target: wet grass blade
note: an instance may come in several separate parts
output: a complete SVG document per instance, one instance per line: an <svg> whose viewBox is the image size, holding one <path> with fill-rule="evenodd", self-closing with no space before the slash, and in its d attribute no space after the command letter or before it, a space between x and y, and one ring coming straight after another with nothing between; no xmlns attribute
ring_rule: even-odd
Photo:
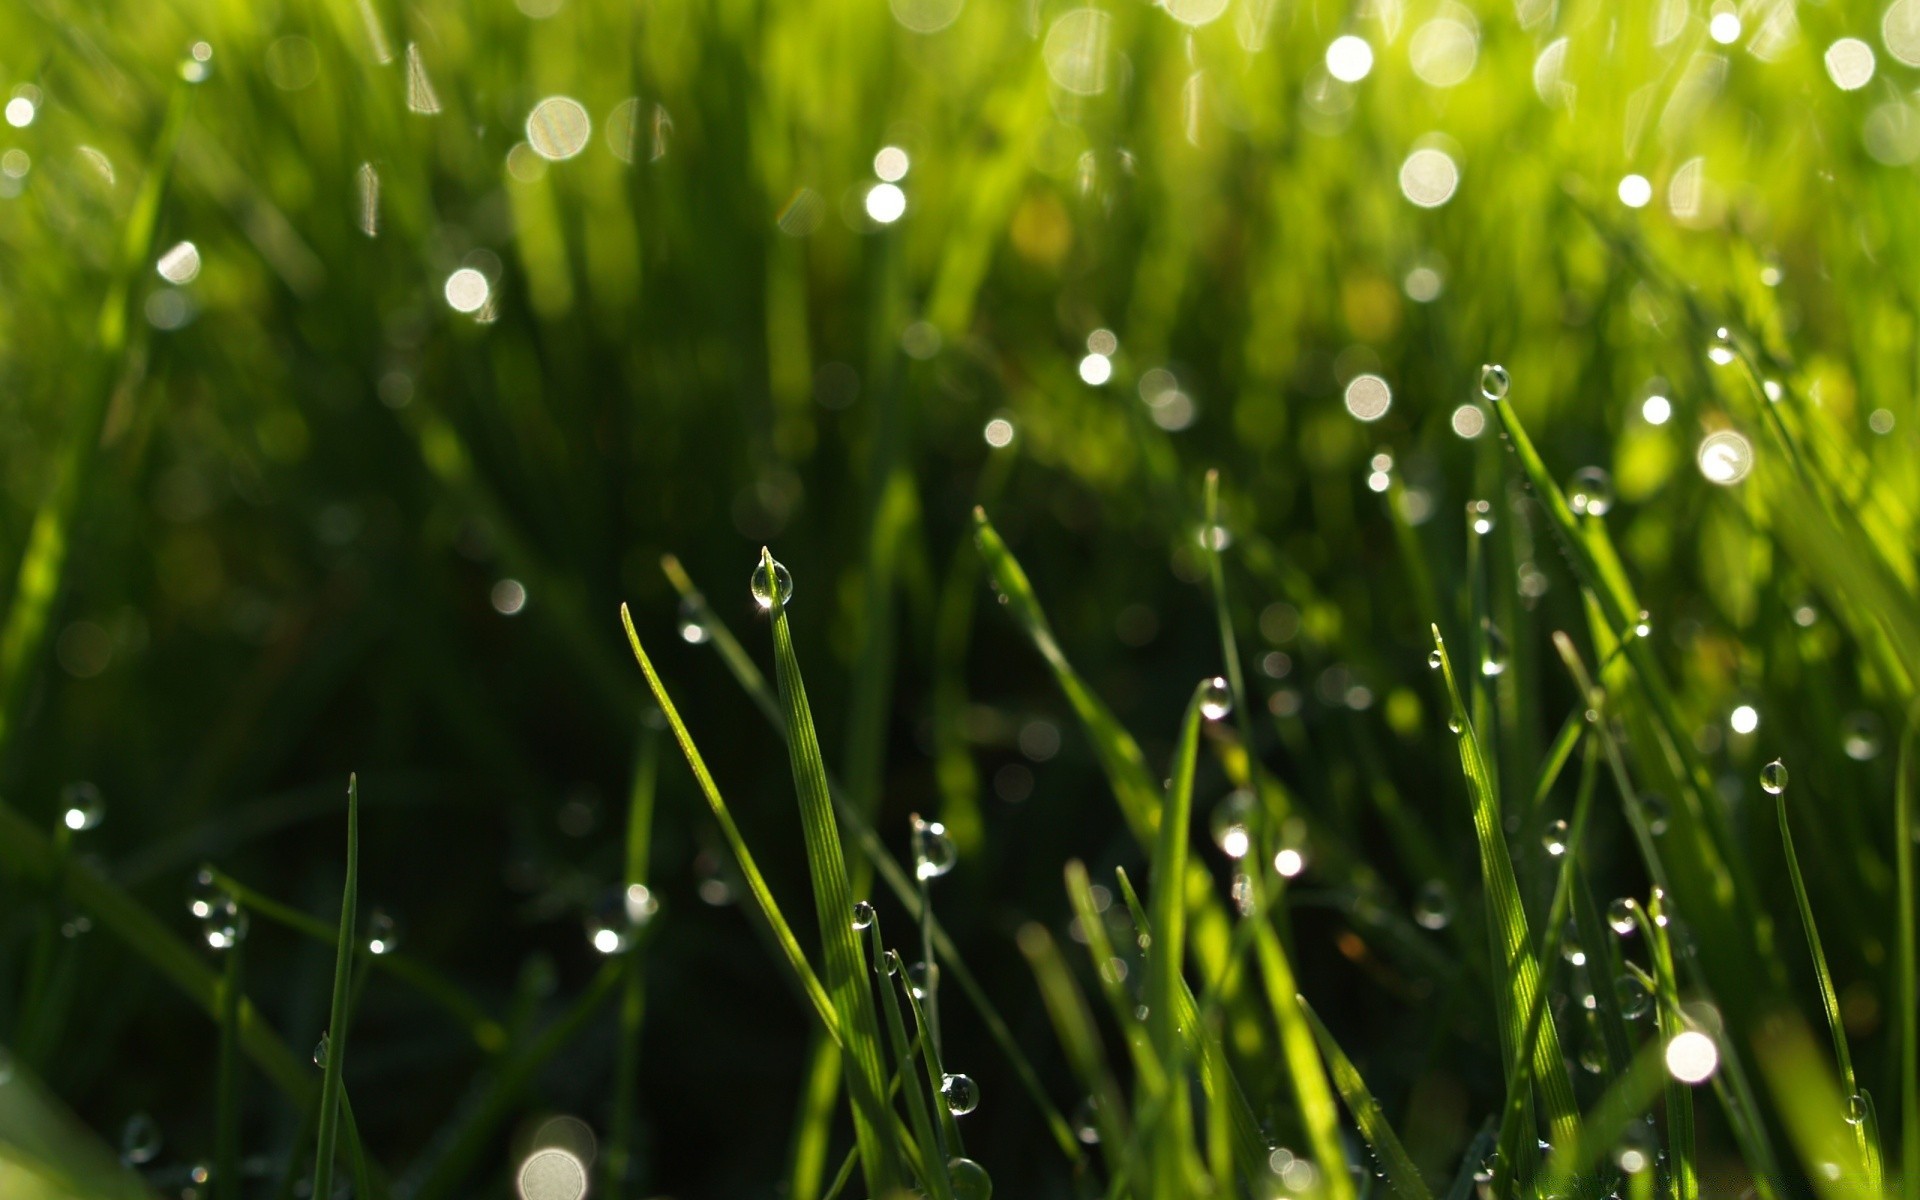
<svg viewBox="0 0 1920 1200"><path fill-rule="evenodd" d="M745 881L786 960L819 1018L836 1042L841 1042L840 1022L833 1004L813 971L761 873L705 763L640 642L628 610L623 603L620 614L632 650L713 815Z"/></svg>
<svg viewBox="0 0 1920 1200"><path fill-rule="evenodd" d="M1181 1037L1178 1021L1185 955L1187 902L1184 892L1190 835L1193 781L1203 700L1212 684L1202 680L1190 697L1169 771L1171 782L1159 820L1158 838L1152 860L1151 919L1154 938L1147 959L1147 980L1144 998L1148 1007L1147 1032L1157 1056L1164 1063L1173 1063ZM1177 1076L1169 1080L1171 1091L1162 1104L1160 1127L1146 1132L1151 1148L1153 1192L1169 1196L1181 1194L1187 1189L1188 1171L1186 1159L1191 1121L1183 1084ZM1188 1027L1197 1037L1201 1032L1189 1022Z"/></svg>
<svg viewBox="0 0 1920 1200"><path fill-rule="evenodd" d="M1538 1039L1529 1044L1525 1037L1526 1015L1534 1008L1544 981L1528 932L1527 922L1505 837L1498 798L1466 705L1457 686L1452 662L1437 625L1432 631L1451 708L1451 722L1469 792L1486 896L1499 1010L1498 1016L1504 1060L1510 1074L1522 1055L1533 1055L1532 1071L1540 1088L1553 1141L1564 1142L1576 1134L1578 1117L1555 1023L1550 1013L1542 1016ZM1516 1165L1512 1159L1505 1159L1509 1171Z"/></svg>
<svg viewBox="0 0 1920 1200"><path fill-rule="evenodd" d="M929 1090L916 1085L914 1055L907 1036L897 990L905 985L904 970L898 954L885 948L881 937L880 922L875 917L867 931L874 961L879 967L882 1002L881 1006L906 1100L909 1124L920 1147L920 1156L925 1168L922 1182L935 1200L953 1200L952 1188L945 1165L949 1157L929 1105ZM932 1073L931 1096L936 1104L940 1094L937 1069ZM919 1038L922 1048L926 1047L925 1032L921 1029Z"/></svg>
<svg viewBox="0 0 1920 1200"><path fill-rule="evenodd" d="M1654 970L1657 1024L1661 1045L1665 1045L1686 1029L1679 1007L1679 999L1665 912L1658 893L1639 912ZM1669 1166L1675 1200L1698 1200L1699 1190L1692 1091L1690 1086L1669 1075L1665 1083Z"/></svg>
<svg viewBox="0 0 1920 1200"><path fill-rule="evenodd" d="M1577 1137L1570 1143L1555 1147L1548 1159L1541 1196L1559 1196L1581 1173L1592 1172L1610 1147L1616 1145L1631 1123L1647 1112L1667 1079L1663 1043L1656 1041L1648 1043L1618 1071L1607 1089L1581 1121Z"/></svg>
<svg viewBox="0 0 1920 1200"><path fill-rule="evenodd" d="M623 976L618 1012L619 1028L613 1083L613 1101L604 1166L607 1190L617 1198L632 1186L634 1137L636 1124L635 1101L638 1087L640 1034L645 1012L644 956L637 945L628 947L622 956ZM622 897L631 917L633 888L646 889L661 743L659 730L650 722L643 722L628 807L626 856L623 883L628 892Z"/></svg>
<svg viewBox="0 0 1920 1200"><path fill-rule="evenodd" d="M330 1199L335 1158L338 1149L343 1065L346 1052L355 939L359 859L358 802L357 776L350 776L348 790L348 826L346 868L339 924L329 1022L324 1037L327 1050L323 1066L313 1196Z"/></svg>
<svg viewBox="0 0 1920 1200"><path fill-rule="evenodd" d="M840 1023L842 1049L849 1057L844 1074L853 1101L855 1136L861 1147L864 1174L871 1194L884 1195L901 1180L898 1151L880 1097L884 1094L885 1078L877 1018L851 923L852 899L823 761L785 611L785 598L771 554L763 548L757 590L767 596L775 649L776 679L788 733L787 744L796 788L825 957L827 982Z"/></svg>
<svg viewBox="0 0 1920 1200"><path fill-rule="evenodd" d="M242 1191L239 1173L242 1071L242 1052L240 1044L240 1014L243 997L245 937L237 937L226 950L219 990L219 1019L220 1031L217 1062L215 1155L212 1193L215 1200L239 1200Z"/></svg>
<svg viewBox="0 0 1920 1200"><path fill-rule="evenodd" d="M1843 1090L1849 1105L1861 1105L1859 1119L1853 1122L1863 1175L1870 1194L1881 1195L1883 1189L1878 1146L1870 1139L1864 1109L1866 1103L1856 1077L1830 969L1824 951L1794 844L1787 809L1787 788L1783 786L1775 794L1774 799L1785 861L1802 924L1806 936Z"/></svg>
<svg viewBox="0 0 1920 1200"><path fill-rule="evenodd" d="M1014 1037L1003 1016L977 980L937 917L922 910L920 889L884 845L869 821L848 802L829 776L829 788L840 823L853 834L854 843L916 924L925 923L946 976L958 984L1047 1124L1063 1154L1077 1163L1084 1154L1068 1123L1050 1099L1030 1059ZM662 558L662 568L679 593L688 616L697 621L731 673L783 740L788 734L774 690L723 621L712 610L673 555Z"/></svg>
<svg viewBox="0 0 1920 1200"><path fill-rule="evenodd" d="M1071 1068L1092 1102L1092 1114L1110 1175L1118 1174L1122 1167L1121 1157L1130 1137L1119 1086L1113 1075L1090 1008L1054 942L1044 927L1031 921L1020 928L1017 937L1019 948L1034 973L1048 1015ZM1105 971L1107 959L1098 960L1096 971Z"/></svg>
<svg viewBox="0 0 1920 1200"><path fill-rule="evenodd" d="M1297 997L1301 1010L1311 1027L1328 1069L1360 1130L1385 1172L1388 1184L1402 1200L1432 1200L1430 1191L1357 1069L1344 1053L1318 1016L1302 997Z"/></svg>

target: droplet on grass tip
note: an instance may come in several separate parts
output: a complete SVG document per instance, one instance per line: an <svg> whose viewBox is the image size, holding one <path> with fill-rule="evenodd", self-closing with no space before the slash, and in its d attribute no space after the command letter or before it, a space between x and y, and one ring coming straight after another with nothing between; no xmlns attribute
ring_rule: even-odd
<svg viewBox="0 0 1920 1200"><path fill-rule="evenodd" d="M789 571L777 561L771 561L772 580L770 584L767 575L767 562L755 566L750 582L751 594L758 607L764 611L770 611L774 606L776 598L783 609L788 603L794 589Z"/></svg>
<svg viewBox="0 0 1920 1200"><path fill-rule="evenodd" d="M916 877L922 880L929 880L943 876L950 872L957 863L958 852L956 845L941 823L924 821L916 815L911 818L911 845L914 857Z"/></svg>
<svg viewBox="0 0 1920 1200"><path fill-rule="evenodd" d="M1510 387L1510 380L1508 372L1503 366L1496 364L1486 364L1481 369L1480 387L1481 393L1487 400L1497 402L1502 401L1507 397Z"/></svg>
<svg viewBox="0 0 1920 1200"><path fill-rule="evenodd" d="M87 781L79 781L67 785L61 793L62 823L69 831L79 832L97 827L104 819L105 815L103 798L97 786Z"/></svg>
<svg viewBox="0 0 1920 1200"><path fill-rule="evenodd" d="M693 596L687 596L680 601L678 613L678 630L685 643L696 645L703 644L710 639L710 633L704 621L702 613L703 604Z"/></svg>
<svg viewBox="0 0 1920 1200"><path fill-rule="evenodd" d="M974 1111L979 1101L979 1088L971 1077L965 1074L949 1073L943 1076L940 1089L943 1098L950 1112L957 1116L966 1115Z"/></svg>
<svg viewBox="0 0 1920 1200"><path fill-rule="evenodd" d="M1495 528L1492 505L1489 501L1482 499L1467 501L1466 512L1469 525L1475 534L1485 536Z"/></svg>
<svg viewBox="0 0 1920 1200"><path fill-rule="evenodd" d="M141 1111L129 1118L122 1130L120 1140L120 1151L122 1162L130 1166L140 1166L148 1163L158 1156L163 1140L159 1126L152 1116Z"/></svg>
<svg viewBox="0 0 1920 1200"><path fill-rule="evenodd" d="M1416 896L1412 912L1415 922L1423 928L1434 931L1444 929L1452 920L1454 909L1452 893L1443 881L1431 880L1423 884Z"/></svg>
<svg viewBox="0 0 1920 1200"><path fill-rule="evenodd" d="M1718 1065L1718 1050L1712 1039L1700 1031L1688 1030L1675 1035L1667 1044L1664 1057L1668 1071L1675 1079L1688 1084L1702 1083L1712 1076Z"/></svg>
<svg viewBox="0 0 1920 1200"><path fill-rule="evenodd" d="M1778 795L1784 792L1788 783L1788 770L1780 760L1776 758L1761 768L1760 783L1765 792L1772 795Z"/></svg>
<svg viewBox="0 0 1920 1200"><path fill-rule="evenodd" d="M399 946L399 933L397 924L393 917L384 910L377 908L372 911L368 921L366 940L367 949L370 954L380 956L393 953Z"/></svg>
<svg viewBox="0 0 1920 1200"><path fill-rule="evenodd" d="M1492 678L1500 676L1505 672L1509 657L1509 647L1504 634L1500 632L1499 628L1488 621L1483 627L1485 646L1484 656L1481 663L1481 672L1484 677Z"/></svg>
<svg viewBox="0 0 1920 1200"><path fill-rule="evenodd" d="M1430 669L1435 670L1439 670L1443 665L1444 657L1438 649L1429 652L1427 662Z"/></svg>
<svg viewBox="0 0 1920 1200"><path fill-rule="evenodd" d="M872 926L876 915L874 907L866 900L856 901L852 908L851 919L851 928L857 931L864 931Z"/></svg>
<svg viewBox="0 0 1920 1200"><path fill-rule="evenodd" d="M1849 1124L1857 1126L1864 1124L1868 1115L1868 1103L1863 1093L1856 1092L1849 1097L1846 1119Z"/></svg>
<svg viewBox="0 0 1920 1200"><path fill-rule="evenodd" d="M1563 856L1568 850L1569 825L1565 819L1555 819L1547 824L1542 835L1542 844L1550 856L1557 857Z"/></svg>
<svg viewBox="0 0 1920 1200"><path fill-rule="evenodd" d="M1746 438L1734 430L1720 430L1709 435L1701 442L1697 452L1697 462L1702 474L1709 482L1723 486L1730 486L1739 482L1747 476L1753 466L1753 448Z"/></svg>
<svg viewBox="0 0 1920 1200"><path fill-rule="evenodd" d="M1869 761L1879 755L1881 747L1881 721L1873 712L1860 711L1849 715L1843 722L1843 750L1850 759L1859 762Z"/></svg>
<svg viewBox="0 0 1920 1200"><path fill-rule="evenodd" d="M1635 933L1638 928L1638 921L1635 904L1630 897L1619 897L1610 902L1607 912L1607 919L1610 927L1618 936L1627 936Z"/></svg>
<svg viewBox="0 0 1920 1200"><path fill-rule="evenodd" d="M330 1033L323 1032L313 1051L313 1061L316 1066L325 1067L330 1056Z"/></svg>
<svg viewBox="0 0 1920 1200"><path fill-rule="evenodd" d="M1237 860L1245 857L1251 849L1251 839L1249 823L1255 808L1254 793L1245 789L1237 789L1223 798L1214 808L1210 818L1210 829L1215 842L1228 857Z"/></svg>
<svg viewBox="0 0 1920 1200"><path fill-rule="evenodd" d="M940 977L940 973L937 965L922 961L916 961L906 967L906 977L909 988L915 999L924 1001L938 990Z"/></svg>
<svg viewBox="0 0 1920 1200"><path fill-rule="evenodd" d="M1651 1010L1652 998L1643 981L1636 975L1628 973L1619 976L1615 982L1615 996L1621 1015L1630 1020L1642 1019Z"/></svg>
<svg viewBox="0 0 1920 1200"><path fill-rule="evenodd" d="M1199 703L1201 715L1209 720L1219 721L1231 713L1233 705L1232 695L1227 680L1223 677L1216 676L1207 681L1202 690Z"/></svg>
<svg viewBox="0 0 1920 1200"><path fill-rule="evenodd" d="M1600 517L1606 515L1614 503L1614 487L1610 475L1602 468L1595 466L1583 467L1573 475L1567 490L1569 505L1576 514Z"/></svg>

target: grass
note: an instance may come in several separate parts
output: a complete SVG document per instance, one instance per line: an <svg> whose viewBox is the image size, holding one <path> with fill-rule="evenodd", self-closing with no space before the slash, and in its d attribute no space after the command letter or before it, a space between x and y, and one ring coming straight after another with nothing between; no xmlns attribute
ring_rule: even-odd
<svg viewBox="0 0 1920 1200"><path fill-rule="evenodd" d="M562 2L78 7L39 0L0 12L0 1195L27 1199L515 1196L532 1154L571 1154L594 1195L1157 1196L1920 1200L1920 1083L1912 816L1920 650L1915 73L1909 5L1354 4L1325 0L1122 7ZM961 1114L942 1095L962 1073L983 1099Z"/></svg>

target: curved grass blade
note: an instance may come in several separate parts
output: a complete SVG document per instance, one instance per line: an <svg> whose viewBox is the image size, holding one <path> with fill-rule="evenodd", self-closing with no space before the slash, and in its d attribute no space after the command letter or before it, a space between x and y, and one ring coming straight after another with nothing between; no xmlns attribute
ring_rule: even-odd
<svg viewBox="0 0 1920 1200"><path fill-rule="evenodd" d="M1870 1139L1864 1110L1866 1102L1856 1077L1830 969L1825 955L1793 840L1787 809L1787 789L1783 786L1774 796L1785 861L1802 924L1806 936L1844 1094L1849 1105L1860 1105L1862 1109L1858 1120L1852 1122L1865 1181L1871 1195L1882 1195L1883 1185L1879 1147Z"/></svg>
<svg viewBox="0 0 1920 1200"><path fill-rule="evenodd" d="M787 744L801 811L802 824L827 968L827 981L840 1022L842 1050L851 1056L845 1075L853 1103L856 1138L862 1148L863 1172L872 1195L886 1195L901 1179L898 1152L881 1101L885 1084L877 1018L850 920L852 902L824 766L785 611L785 601L771 553L764 548L758 571L772 620L778 689L789 734Z"/></svg>
<svg viewBox="0 0 1920 1200"><path fill-rule="evenodd" d="M604 1166L607 1190L617 1198L632 1185L634 1135L636 1120L634 1104L638 1086L640 1033L645 1011L644 955L631 945L622 956L623 975L619 1009L619 1034L614 1073L612 1110ZM660 755L660 731L652 722L643 722L628 807L626 858L623 879L627 899L639 888L644 896L649 874L649 858Z"/></svg>
<svg viewBox="0 0 1920 1200"><path fill-rule="evenodd" d="M1123 1166L1119 1159L1130 1138L1119 1086L1112 1073L1090 1009L1051 936L1043 926L1030 921L1019 928L1016 941L1035 976L1047 1012L1071 1068L1092 1101L1092 1111L1109 1174L1117 1175Z"/></svg>
<svg viewBox="0 0 1920 1200"><path fill-rule="evenodd" d="M1021 1084L1043 1116L1056 1143L1070 1160L1080 1162L1084 1153L1065 1118L1051 1100L1034 1067L996 1007L967 965L937 917L922 908L920 890L890 853L867 820L848 801L829 775L829 789L839 821L852 833L855 844L915 922L926 924L945 976L956 982L1013 1068ZM660 564L694 620L698 621L730 672L783 739L789 736L773 688L722 620L714 613L674 555L665 555Z"/></svg>
<svg viewBox="0 0 1920 1200"><path fill-rule="evenodd" d="M1304 997L1297 997L1300 1008L1311 1028L1329 1070L1360 1130L1384 1169L1389 1187L1404 1200L1432 1200L1431 1193L1361 1076Z"/></svg>
<svg viewBox="0 0 1920 1200"><path fill-rule="evenodd" d="M879 975L883 1010L906 1100L910 1127L919 1144L921 1161L926 1165L922 1181L935 1200L953 1200L952 1186L945 1165L949 1157L929 1106L929 1092L915 1085L913 1052L909 1045L896 988L906 984L898 953L885 948L881 938L880 923L876 917L867 930ZM936 1067L930 1095L939 1097L939 1083ZM922 1049L926 1047L925 1030L918 1034Z"/></svg>
<svg viewBox="0 0 1920 1200"><path fill-rule="evenodd" d="M1173 1063L1182 1032L1177 1024L1185 952L1187 903L1184 891L1190 834L1193 776L1196 763L1202 702L1211 684L1202 680L1190 697L1170 767L1171 784L1160 816L1158 838L1152 860L1151 921L1154 941L1147 960L1146 1002L1148 1039L1162 1063ZM1156 1129L1143 1131L1150 1141L1152 1191L1157 1195L1180 1195L1186 1190L1188 1174L1186 1158L1191 1121L1183 1082L1176 1074L1162 1085L1171 1084ZM1190 1021L1186 1025L1195 1037L1202 1034Z"/></svg>
<svg viewBox="0 0 1920 1200"><path fill-rule="evenodd" d="M324 1036L326 1049L321 1090L313 1196L331 1198L333 1172L339 1137L339 1116L342 1092L342 1071L347 1045L349 999L354 955L359 861L358 803L357 775L350 775L348 790L348 827L346 869L341 906L329 1022Z"/></svg>

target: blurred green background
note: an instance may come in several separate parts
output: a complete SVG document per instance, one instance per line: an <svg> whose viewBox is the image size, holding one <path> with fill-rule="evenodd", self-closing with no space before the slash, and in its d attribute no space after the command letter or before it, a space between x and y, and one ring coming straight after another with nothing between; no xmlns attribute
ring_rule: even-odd
<svg viewBox="0 0 1920 1200"><path fill-rule="evenodd" d="M1477 389L1482 361L1510 369L1513 406L1556 475L1606 471L1604 515L1736 844L1741 898L1773 916L1785 964L1737 966L1718 981L1820 1018L1759 764L1784 757L1807 819L1795 829L1863 1077L1894 1129L1892 749L1914 685L1875 651L1878 600L1914 595L1920 3L1172 0L1161 6L967 0L527 0L106 5L22 0L0 13L0 703L0 796L47 837L97 788L103 819L65 839L219 969L186 905L201 863L328 921L339 897L345 775L363 789L361 907L392 914L402 942L520 1036L572 1003L600 964L582 921L622 879L627 797L651 702L616 622L625 600L780 896L806 895L782 745L680 611L660 558L671 552L764 667L771 654L746 584L763 543L794 573L793 621L829 763L900 855L911 812L944 819L963 851L934 904L1064 1111L1077 1096L1011 932L1032 919L1067 937L1061 864L1139 865L1089 744L1029 643L988 597L970 526L981 503L1025 564L1066 650L1162 772L1192 681L1222 669L1200 547L1202 473L1220 469L1227 576L1266 763L1292 796L1308 868L1288 895L1295 971L1429 1170L1446 1176L1503 1093L1470 866L1474 836L1427 656L1427 595L1465 645L1476 588L1513 655L1500 701L1503 762L1526 781L1576 698L1545 639L1589 617L1546 523L1519 487ZM649 1193L763 1196L787 1178L811 1018L760 938L712 819L669 745L654 828L634 1185ZM213 1152L215 1024L12 853L0 878L0 1041L111 1144L144 1111L166 1137L146 1171L170 1189ZM402 1178L484 1076L487 1055L416 992L377 974L362 996L348 1081L367 1148ZM1074 1195L1074 1173L965 1004L945 1005L946 1056L985 1090L965 1132L1005 1195ZM603 1011L518 1093L466 1194L505 1194L514 1124L556 1111L607 1123L614 1021ZM332 949L254 918L247 991L293 1047L323 1027ZM1804 474L1839 496L1895 591L1864 593L1808 538L1781 533L1786 421ZM270 1179L298 1120L255 1076L243 1142ZM1600 900L1647 884L1617 813L1588 851ZM1552 887L1538 833L1570 785L1539 809L1515 802L1513 852L1530 902ZM1701 440L1736 430L1755 474L1729 483ZM1718 1119L1702 1112L1704 1168L1744 1181ZM1288 1100L1250 1055L1252 1101L1283 1133ZM1463 505L1485 499L1499 534L1471 566ZM1423 893L1463 909L1431 930L1408 923ZM1708 356L1723 323L1758 375ZM1201 813L1231 786L1203 762Z"/></svg>

